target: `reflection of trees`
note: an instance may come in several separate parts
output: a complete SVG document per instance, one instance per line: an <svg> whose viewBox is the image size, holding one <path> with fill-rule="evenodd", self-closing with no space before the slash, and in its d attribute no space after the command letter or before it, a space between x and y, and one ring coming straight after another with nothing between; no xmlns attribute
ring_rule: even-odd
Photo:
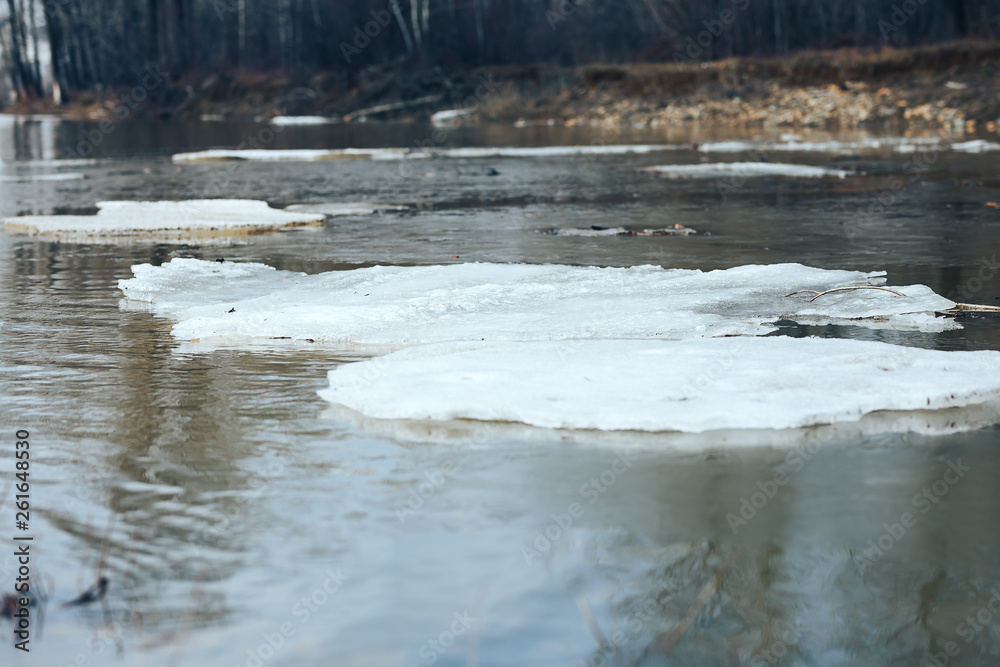
<svg viewBox="0 0 1000 667"><path fill-rule="evenodd" d="M176 633L193 616L200 626L222 613L224 601L218 588L201 582L225 580L240 564L243 521L259 503L260 487L245 471L244 461L259 456L261 443L247 436L240 415L249 394L241 378L249 371L230 361L253 361L253 356L240 359L176 355L167 323L139 313L119 314L115 282L126 265L146 261L163 261L167 248L134 249L123 263L120 247L87 247L49 243L22 243L4 260L1 362L21 370L9 397L28 424L37 416L39 438L51 444L50 468L60 495L50 494L40 510L49 522L81 546L78 572L57 572L60 597L87 587L101 571L111 578L105 613L110 622L134 624L148 632ZM192 599L192 585L198 587L197 599Z"/></svg>

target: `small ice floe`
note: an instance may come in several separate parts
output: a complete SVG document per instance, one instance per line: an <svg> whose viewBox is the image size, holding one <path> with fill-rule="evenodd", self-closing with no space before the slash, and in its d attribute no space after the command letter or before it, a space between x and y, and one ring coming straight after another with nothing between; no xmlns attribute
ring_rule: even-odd
<svg viewBox="0 0 1000 667"><path fill-rule="evenodd" d="M31 174L8 176L0 175L0 182L24 183L43 182L55 182L76 180L80 180L84 178L83 173L68 173Z"/></svg>
<svg viewBox="0 0 1000 667"><path fill-rule="evenodd" d="M806 178L845 178L855 172L805 165L763 162L737 162L735 163L715 163L684 165L666 165L647 167L641 170L672 178L715 178L732 176L745 177L761 177L776 176Z"/></svg>
<svg viewBox="0 0 1000 667"><path fill-rule="evenodd" d="M271 162L352 159L395 160L437 158L459 158L510 157L529 158L560 157L586 155L601 155L644 154L690 148L686 146L658 145L596 145L574 146L510 147L477 147L429 149L383 148L359 149L354 148L338 149L251 149L241 150L217 149L172 155L173 162L202 162L236 160Z"/></svg>
<svg viewBox="0 0 1000 667"><path fill-rule="evenodd" d="M708 272L652 266L610 268L515 264L462 264L408 267L380 266L312 275L275 269L262 263L217 263L179 257L160 265L140 264L132 267L134 278L119 281L124 308L146 310L177 321L172 333L179 339L239 344L267 343L271 340L306 340L347 348L393 349L418 344L453 340L553 340L577 338L651 338L664 339L765 334L775 331L781 318L811 324L839 324L907 330L939 331L962 327L954 320L933 315L956 304L920 284L892 288L906 296L871 289L839 291L810 302L811 294L784 296L798 290L824 291L840 287L883 284L884 273L826 270L795 264L752 265Z"/></svg>
<svg viewBox="0 0 1000 667"><path fill-rule="evenodd" d="M159 240L242 236L293 227L323 225L326 216L314 213L296 213L272 209L264 201L242 200L189 200L146 202L122 201L97 202L98 213L94 215L27 216L3 219L3 225L7 230L63 240L85 242L126 237Z"/></svg>
<svg viewBox="0 0 1000 667"><path fill-rule="evenodd" d="M951 150L956 151L970 153L975 153L990 152L1000 150L1000 143L992 142L984 140L973 140L965 142L957 143L951 145Z"/></svg>
<svg viewBox="0 0 1000 667"><path fill-rule="evenodd" d="M594 225L588 228L555 228L546 230L546 234L561 236L586 237L625 236L651 237L658 236L686 236L696 234L696 230L684 226L680 224L676 224L672 227L657 229L632 230L622 227L616 227L612 228Z"/></svg>
<svg viewBox="0 0 1000 667"><path fill-rule="evenodd" d="M171 159L176 163L225 161L236 160L262 162L288 162L354 159L391 160L426 157L426 155L401 148L371 149L348 149L212 149L203 151L174 154Z"/></svg>
<svg viewBox="0 0 1000 667"><path fill-rule="evenodd" d="M944 146L940 138L934 137L887 137L852 140L808 141L782 135L782 140L777 142L765 141L733 141L707 142L698 145L698 150L704 152L722 152L727 153L751 151L768 152L813 152L849 154L887 149L902 152L913 152L919 149L931 149Z"/></svg>
<svg viewBox="0 0 1000 667"><path fill-rule="evenodd" d="M456 122L460 119L468 116L472 113L472 109L468 108L461 108L459 109L452 109L439 111L431 115L430 120L433 125L440 126L444 126L452 124Z"/></svg>
<svg viewBox="0 0 1000 667"><path fill-rule="evenodd" d="M513 422L551 429L593 429L605 431L678 431L692 433L729 430L782 430L843 423L868 425L877 432L888 430L932 433L960 431L1000 422L1000 351L948 352L845 339L769 337L696 339L681 341L610 340L485 343L443 343L413 347L371 360L341 365L329 373L329 387L318 392L324 399L371 418L386 420Z"/></svg>
<svg viewBox="0 0 1000 667"><path fill-rule="evenodd" d="M311 204L297 204L286 207L285 211L321 214L330 217L361 215L367 215L383 211L407 211L409 207L405 206L364 202L322 202Z"/></svg>
<svg viewBox="0 0 1000 667"><path fill-rule="evenodd" d="M296 126L319 125L328 124L337 122L337 119L321 116L275 116L268 121L275 126Z"/></svg>

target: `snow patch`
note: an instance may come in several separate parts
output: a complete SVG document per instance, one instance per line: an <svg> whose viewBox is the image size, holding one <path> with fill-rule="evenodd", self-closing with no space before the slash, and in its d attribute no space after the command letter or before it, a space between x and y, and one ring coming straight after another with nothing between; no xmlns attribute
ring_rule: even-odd
<svg viewBox="0 0 1000 667"><path fill-rule="evenodd" d="M266 202L249 200L191 200L150 202L118 201L97 202L98 214L93 216L27 216L3 219L3 225L10 231L29 233L33 235L83 241L106 237L138 236L160 239L164 233L173 234L181 238L245 235L307 225L320 225L326 221L323 215L314 213L293 213L270 208Z"/></svg>
<svg viewBox="0 0 1000 667"><path fill-rule="evenodd" d="M663 339L764 334L774 331L777 320L788 319L816 324L843 323L910 330L941 330L960 327L953 319L935 318L932 313L955 305L922 285L896 287L905 297L878 290L855 290L829 294L809 303L810 295L783 296L798 289L826 290L834 287L884 282L884 274L815 269L798 264L753 265L709 272L655 267L606 268L553 265L463 264L415 267L376 267L308 275L253 263L223 263L177 258L158 266L142 264L131 267L135 278L119 281L124 308L139 308L178 321L172 331L178 339L227 344L267 343L270 339L307 340L347 347L399 348L424 343L460 340L514 341L583 338L656 338Z"/></svg>
<svg viewBox="0 0 1000 667"><path fill-rule="evenodd" d="M319 392L324 399L376 419L401 420L515 422L544 428L576 429L703 432L731 429L793 429L826 424L857 423L867 415L890 411L910 430L929 432L965 430L1000 421L1000 351L942 352L857 340L771 337L652 341L618 340L501 343L446 343L414 347L375 359L343 365L329 372L330 387ZM948 411L944 420L913 418L934 411ZM962 419L959 410L972 407L975 419Z"/></svg>
<svg viewBox="0 0 1000 667"><path fill-rule="evenodd" d="M646 167L643 171L664 175L670 178L713 178L731 176L754 177L781 176L807 178L820 178L831 177L844 178L853 173L848 171L804 165L762 162L738 162L734 163L714 163L690 165L665 165Z"/></svg>

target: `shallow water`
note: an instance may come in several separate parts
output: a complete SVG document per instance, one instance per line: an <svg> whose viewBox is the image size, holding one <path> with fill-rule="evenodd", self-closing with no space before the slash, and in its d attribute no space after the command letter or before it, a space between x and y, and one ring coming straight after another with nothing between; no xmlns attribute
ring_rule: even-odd
<svg viewBox="0 0 1000 667"><path fill-rule="evenodd" d="M172 164L169 153L237 144L264 126L215 123L123 124L94 148L95 164L57 164L97 126L0 119L0 177L78 171L80 181L0 182L0 215L90 210L98 199L262 198L274 204L361 200L411 205L411 211L332 219L322 231L271 234L228 245L68 244L0 234L0 415L4 481L13 476L13 432L31 431L33 570L46 585L50 601L33 621L32 656L3 647L3 664L418 665L791 665L932 664L993 665L1000 661L1000 622L989 606L991 591L1000 586L997 428L943 437L826 438L820 430L796 450L761 445L758 435L705 437L701 453L682 452L674 435L545 435L469 424L456 434L366 428L340 416L316 395L331 368L358 358L333 349L179 349L166 320L118 309L117 279L130 277L130 265L182 256L256 261L311 273L362 265L502 261L713 268L791 261L827 268L887 270L892 284L922 283L960 300L999 304L1000 280L976 275L996 254L1000 214L984 202L1000 200L1000 154L940 154L912 181L909 155L781 155L776 161L860 169L869 175L829 180L758 179L727 189L715 181L673 181L637 172L640 166L702 160L694 151L596 158L424 160L400 172L400 164L369 162ZM268 147L411 146L434 135L431 127L364 125L283 129ZM886 332L849 327L783 327L783 334L865 338L939 349L1000 349L998 324L983 320L943 334ZM451 130L442 145L586 143L600 135L593 129L491 127ZM643 229L677 223L701 232L689 237L563 237L544 234L545 229L597 225ZM669 634L730 555L736 562L703 611L669 652L646 650L658 633ZM616 143L700 141L720 134L643 131L610 138ZM860 226L850 224L901 175L908 183L885 212ZM104 601L84 607L60 608L101 574L111 581ZM0 588L12 588L14 560L8 549L0 560ZM590 615L616 650L600 650L586 619ZM14 511L8 494L1 508L10 538Z"/></svg>

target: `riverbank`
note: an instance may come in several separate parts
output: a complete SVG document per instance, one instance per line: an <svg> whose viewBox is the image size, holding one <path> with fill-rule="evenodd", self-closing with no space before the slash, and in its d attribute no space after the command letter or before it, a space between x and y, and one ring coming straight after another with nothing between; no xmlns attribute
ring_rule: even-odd
<svg viewBox="0 0 1000 667"><path fill-rule="evenodd" d="M317 116L336 121L357 122L385 120L422 121L445 109L459 112L437 116L441 123L504 122L523 124L610 124L654 127L678 123L717 123L737 126L841 129L892 126L935 128L966 132L995 132L1000 118L1000 42L960 42L912 49L844 50L805 53L781 58L747 58L708 62L608 65L566 68L544 65L442 69L423 69L400 63L366 70L353 82L333 72L306 77L277 73L216 74L180 79L167 74L160 82L101 93L82 93L61 106L48 99L19 103L4 110L9 113L43 113L90 120L121 120L125 118L200 119L268 119L277 116Z"/></svg>

